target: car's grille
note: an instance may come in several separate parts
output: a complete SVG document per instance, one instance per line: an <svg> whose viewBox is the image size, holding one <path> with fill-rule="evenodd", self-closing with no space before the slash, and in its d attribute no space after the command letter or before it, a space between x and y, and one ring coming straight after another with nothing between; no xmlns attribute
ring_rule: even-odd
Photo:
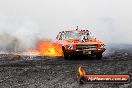
<svg viewBox="0 0 132 88"><path fill-rule="evenodd" d="M96 49L97 48L97 44L77 44L76 47L76 49L80 50L85 49Z"/></svg>

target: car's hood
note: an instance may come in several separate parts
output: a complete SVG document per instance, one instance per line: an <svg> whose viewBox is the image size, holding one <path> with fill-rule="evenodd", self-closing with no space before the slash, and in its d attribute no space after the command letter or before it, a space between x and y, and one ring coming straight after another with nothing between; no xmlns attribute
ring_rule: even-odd
<svg viewBox="0 0 132 88"><path fill-rule="evenodd" d="M70 43L75 44L100 44L104 42L98 39L94 38L95 39L89 39L85 41L81 41L78 39L68 39L66 40L67 42L68 43L72 44Z"/></svg>

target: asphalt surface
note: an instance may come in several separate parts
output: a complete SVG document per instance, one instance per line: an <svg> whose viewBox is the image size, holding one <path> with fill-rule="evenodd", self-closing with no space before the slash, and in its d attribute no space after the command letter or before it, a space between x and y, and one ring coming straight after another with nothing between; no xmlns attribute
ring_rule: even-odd
<svg viewBox="0 0 132 88"><path fill-rule="evenodd" d="M130 45L129 47L125 47L117 48L113 47L107 50L106 53L102 59L103 60L97 60L93 58L79 57L81 58L76 57L76 59L72 60L67 60L67 61L62 57L28 57L22 56L20 57L12 55L0 55L0 88L132 88L132 82L131 82L127 84L116 84L95 83L97 84L92 83L81 85L78 83L76 75L78 66L80 65L84 66L88 74L128 74L132 75L132 48Z"/></svg>

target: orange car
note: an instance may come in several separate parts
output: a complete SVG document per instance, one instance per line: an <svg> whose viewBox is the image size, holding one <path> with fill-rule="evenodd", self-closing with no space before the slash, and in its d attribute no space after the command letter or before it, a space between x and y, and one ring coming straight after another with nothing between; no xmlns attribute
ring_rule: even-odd
<svg viewBox="0 0 132 88"><path fill-rule="evenodd" d="M59 32L59 33L56 38L55 43L56 43L62 46L62 50L64 54L64 58L67 59L71 59L69 58L73 55L89 55L96 56L97 59L101 59L102 58L102 54L106 49L105 50L105 45L101 40L97 39L93 36L89 30L79 30L77 27L77 29L65 31Z"/></svg>

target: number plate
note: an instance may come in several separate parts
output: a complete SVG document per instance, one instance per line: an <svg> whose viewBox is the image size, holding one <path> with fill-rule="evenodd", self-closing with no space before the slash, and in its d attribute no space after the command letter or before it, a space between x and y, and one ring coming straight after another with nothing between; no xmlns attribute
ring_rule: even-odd
<svg viewBox="0 0 132 88"><path fill-rule="evenodd" d="M91 51L83 51L83 54L91 54Z"/></svg>

